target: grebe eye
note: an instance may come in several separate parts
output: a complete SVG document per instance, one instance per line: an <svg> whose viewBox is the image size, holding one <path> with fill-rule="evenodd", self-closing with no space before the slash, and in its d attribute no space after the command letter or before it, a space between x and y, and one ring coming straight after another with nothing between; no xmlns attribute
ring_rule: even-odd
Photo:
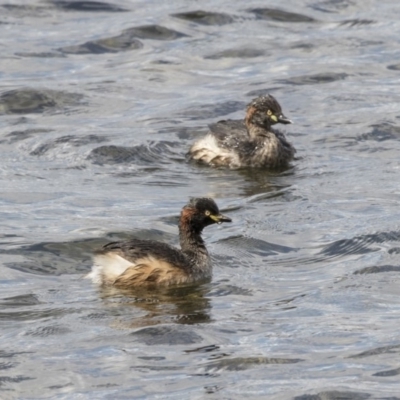
<svg viewBox="0 0 400 400"><path fill-rule="evenodd" d="M268 117L269 116L272 115L272 111L268 109L267 112Z"/></svg>
<svg viewBox="0 0 400 400"><path fill-rule="evenodd" d="M210 214L211 214L209 210L206 210L205 213L206 216L210 216Z"/></svg>

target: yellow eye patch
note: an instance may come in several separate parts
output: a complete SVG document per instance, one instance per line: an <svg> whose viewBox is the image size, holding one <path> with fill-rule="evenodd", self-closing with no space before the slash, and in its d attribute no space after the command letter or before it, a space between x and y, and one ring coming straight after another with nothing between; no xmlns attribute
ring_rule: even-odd
<svg viewBox="0 0 400 400"><path fill-rule="evenodd" d="M278 119L276 115L270 115L270 119L275 122L278 122Z"/></svg>

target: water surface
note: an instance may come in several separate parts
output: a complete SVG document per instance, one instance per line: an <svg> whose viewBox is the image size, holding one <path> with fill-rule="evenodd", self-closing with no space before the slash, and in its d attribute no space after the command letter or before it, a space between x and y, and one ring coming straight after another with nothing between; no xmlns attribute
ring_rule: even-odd
<svg viewBox="0 0 400 400"><path fill-rule="evenodd" d="M132 1L12 0L0 2L1 59L0 118L0 211L2 226L0 237L1 336L0 343L0 397L6 399L121 399L144 398L183 399L232 399L253 398L315 400L400 398L399 326L400 310L400 233L399 229L400 79L400 5L393 1L330 0L272 1ZM108 241L137 236L178 244L176 221L189 196L212 196L234 223L207 228L204 235L214 260L214 279L208 284L160 290L156 293L126 293L98 290L82 277L89 271L92 251ZM272 93L295 124L284 128L299 157L286 172L213 170L186 162L185 155L191 143L206 133L208 124L227 118L242 118L245 105L258 94Z"/></svg>

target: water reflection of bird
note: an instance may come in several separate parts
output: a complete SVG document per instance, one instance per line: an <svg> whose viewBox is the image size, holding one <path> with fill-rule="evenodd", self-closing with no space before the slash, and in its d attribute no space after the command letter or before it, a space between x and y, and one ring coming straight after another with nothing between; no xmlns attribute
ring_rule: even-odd
<svg viewBox="0 0 400 400"><path fill-rule="evenodd" d="M231 222L231 219L221 214L215 202L209 198L193 198L183 208L181 212L179 228L181 251L162 242L149 240L133 239L127 241L113 242L106 245L95 253L93 271L86 276L101 285L110 285L121 288L138 287L149 287L161 285L174 285L202 281L210 278L212 270L210 258L201 235L203 228L214 223Z"/></svg>
<svg viewBox="0 0 400 400"><path fill-rule="evenodd" d="M262 168L277 168L286 167L293 158L296 151L292 145L288 142L284 134L271 128L276 123L288 124L292 122L284 116L280 105L272 95L266 95L253 99L247 107L247 112L244 121L232 120L220 121L209 126L210 130L206 136L193 144L189 151L189 158L213 166L223 166L231 168L251 167Z"/></svg>
<svg viewBox="0 0 400 400"><path fill-rule="evenodd" d="M210 322L211 318L210 314L211 306L210 299L208 295L210 288L209 284L202 284L192 283L192 284L173 286L157 286L157 290L142 287L128 288L117 288L113 286L103 286L99 292L100 296L108 308L114 308L121 310L122 307L127 308L132 308L132 312L127 313L128 318L120 318L120 316L112 322L113 327L117 327L123 329L129 329L156 325L168 323L179 324L197 324Z"/></svg>

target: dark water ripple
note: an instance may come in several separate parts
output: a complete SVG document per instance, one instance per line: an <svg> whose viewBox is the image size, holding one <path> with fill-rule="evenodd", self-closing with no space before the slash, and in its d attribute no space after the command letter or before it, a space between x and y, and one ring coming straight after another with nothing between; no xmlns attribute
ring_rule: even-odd
<svg viewBox="0 0 400 400"><path fill-rule="evenodd" d="M101 39L94 41L88 41L80 45L68 46L58 49L63 53L68 54L100 54L134 50L142 48L143 46L142 42L136 39L129 35L121 34L121 35L113 37Z"/></svg>
<svg viewBox="0 0 400 400"><path fill-rule="evenodd" d="M27 57L46 58L61 58L66 57L68 56L57 51L51 52L52 51L47 51L45 52L16 52L15 55L19 57Z"/></svg>
<svg viewBox="0 0 400 400"><path fill-rule="evenodd" d="M27 260L22 262L12 262L8 263L8 267L21 271L33 274L55 274L57 275L69 273L75 274L88 272L91 262L90 258L94 249L100 247L106 240L90 240L82 242L56 243L52 242L36 244L8 250L0 250L4 254L21 255L25 256Z"/></svg>
<svg viewBox="0 0 400 400"><path fill-rule="evenodd" d="M47 326L43 327L37 328L31 330L27 330L25 333L26 336L39 337L46 337L56 335L64 335L64 334L72 332L69 328L61 326Z"/></svg>
<svg viewBox="0 0 400 400"><path fill-rule="evenodd" d="M399 71L400 69L400 63L396 64L393 64L386 67L390 70Z"/></svg>
<svg viewBox="0 0 400 400"><path fill-rule="evenodd" d="M60 91L45 89L40 89L24 88L3 92L0 96L0 114L16 114L37 113L41 113L49 109L62 108L70 106L82 105L83 95L76 93L68 93Z"/></svg>
<svg viewBox="0 0 400 400"><path fill-rule="evenodd" d="M9 352L1 350L0 351L0 358L11 358L21 354L27 354L24 352Z"/></svg>
<svg viewBox="0 0 400 400"><path fill-rule="evenodd" d="M71 0L73 1L63 0L52 0L48 1L58 8L64 10L68 10L88 12L125 12L129 10L123 8L111 3L96 1L79 1Z"/></svg>
<svg viewBox="0 0 400 400"><path fill-rule="evenodd" d="M228 248L237 260L250 257L261 257L266 260L271 264L276 265L280 263L286 266L301 264L317 264L323 261L339 259L354 255L363 255L380 251L380 247L372 245L383 244L400 241L400 232L395 232L380 232L375 234L365 235L348 239L342 239L323 246L318 252L312 251L308 255L301 254L301 249L281 245L250 237L232 237L221 240L220 242L222 246ZM356 274L364 274L395 271L398 271L400 267L391 265L382 265L363 268L354 272ZM280 261L275 260L276 255L288 255ZM388 252L393 254L393 248Z"/></svg>
<svg viewBox="0 0 400 400"><path fill-rule="evenodd" d="M179 154L179 144L175 142L151 142L147 144L132 147L114 146L114 145L98 147L92 150L87 159L98 165L110 164L133 163L137 165L152 165L156 162L171 160L171 161L176 160L184 161L184 157Z"/></svg>
<svg viewBox="0 0 400 400"><path fill-rule="evenodd" d="M271 8L256 8L254 9L248 9L247 11L255 14L257 18L274 21L280 22L295 23L310 23L317 22L315 19L306 15L291 12L279 9Z"/></svg>
<svg viewBox="0 0 400 400"><path fill-rule="evenodd" d="M386 243L400 240L400 232L395 231L391 232L381 232L374 234L364 235L359 237L355 237L351 239L340 240L328 245L319 253L330 257L334 256L334 257L343 255L354 254L363 254L371 252L378 251L380 248L371 248L370 245L375 244L382 244Z"/></svg>
<svg viewBox="0 0 400 400"><path fill-rule="evenodd" d="M31 129L21 130L17 130L13 131L6 135L4 140L0 140L0 143L5 144L11 144L28 139L35 137L37 135L48 133L53 131L50 129L37 128L33 128Z"/></svg>
<svg viewBox="0 0 400 400"><path fill-rule="evenodd" d="M186 329L182 329L182 327L172 326L171 327L165 326L161 326L157 327L151 327L142 329L131 334L135 339L150 346L159 345L182 345L195 344L202 341L202 337L193 331Z"/></svg>
<svg viewBox="0 0 400 400"><path fill-rule="evenodd" d="M332 390L334 391L329 391L321 392L317 394L313 395L303 395L294 397L294 400L366 400L372 397L367 393L348 391L338 391Z"/></svg>
<svg viewBox="0 0 400 400"><path fill-rule="evenodd" d="M0 362L0 370L4 370L9 369L14 367L15 365L14 363L6 362Z"/></svg>
<svg viewBox="0 0 400 400"><path fill-rule="evenodd" d="M173 40L185 37L188 37L185 34L159 25L143 25L145 26L132 27L123 31L123 35L134 37L138 37L140 39L165 40Z"/></svg>
<svg viewBox="0 0 400 400"><path fill-rule="evenodd" d="M197 11L193 11L178 13L171 14L173 17L192 22L197 24L206 25L216 25L218 26L233 23L235 19L231 15L224 13L219 13L200 10L195 10Z"/></svg>
<svg viewBox="0 0 400 400"><path fill-rule="evenodd" d="M37 305L41 303L36 295L32 294L28 294L26 295L22 295L5 298L0 299L0 303L2 306L9 307L33 306Z"/></svg>
<svg viewBox="0 0 400 400"><path fill-rule="evenodd" d="M48 7L29 4L9 4L1 4L0 8L2 12L0 16L0 24L2 23L6 24L9 23L6 18L9 17L19 18L28 17L44 17L49 14ZM3 17L5 19L2 21Z"/></svg>
<svg viewBox="0 0 400 400"><path fill-rule="evenodd" d="M380 265L382 266L378 266L366 267L361 269L354 272L354 274L374 274L378 273L395 272L400 272L400 266L390 265Z"/></svg>
<svg viewBox="0 0 400 400"><path fill-rule="evenodd" d="M256 238L237 236L238 237L227 238L220 241L221 244L230 248L236 252L240 251L241 248L246 252L250 252L254 255L266 257L278 254L282 254L286 253L295 252L297 249L276 244L267 242Z"/></svg>
<svg viewBox="0 0 400 400"><path fill-rule="evenodd" d="M400 352L400 345L392 345L390 346L386 346L380 347L362 352L358 354L347 357L349 358L362 358L380 355L383 354L396 354Z"/></svg>
<svg viewBox="0 0 400 400"><path fill-rule="evenodd" d="M373 376L386 377L390 377L400 375L400 367L395 369L378 372L374 374L373 375Z"/></svg>
<svg viewBox="0 0 400 400"><path fill-rule="evenodd" d="M364 25L368 25L376 23L376 21L372 20L364 19L366 20L360 19L352 19L350 20L342 21L339 26L343 26L356 27Z"/></svg>
<svg viewBox="0 0 400 400"><path fill-rule="evenodd" d="M234 358L220 360L215 362L208 363L204 369L208 372L215 372L223 370L232 371L240 371L257 367L258 366L268 364L286 364L299 363L305 360L299 359L278 358L258 357L238 357Z"/></svg>
<svg viewBox="0 0 400 400"><path fill-rule="evenodd" d="M372 140L380 142L388 140L398 140L400 136L400 127L389 123L385 123L378 125L373 125L370 127L372 131L361 134L356 140L360 141Z"/></svg>
<svg viewBox="0 0 400 400"><path fill-rule="evenodd" d="M243 59L248 58L253 58L262 56L266 54L264 50L252 48L241 48L237 49L228 49L205 57L205 59L216 60L224 58L239 58Z"/></svg>
<svg viewBox="0 0 400 400"><path fill-rule="evenodd" d="M49 309L30 311L22 311L4 312L0 312L0 321L7 321L8 323L13 322L26 322L33 321L46 320L49 318L58 318L65 314L67 310L61 309L57 309L51 308L53 309Z"/></svg>
<svg viewBox="0 0 400 400"><path fill-rule="evenodd" d="M157 25L144 25L123 30L120 35L86 42L80 45L69 46L58 49L65 54L97 54L110 53L122 51L127 51L140 49L143 47L143 43L136 38L143 39L162 40L166 41L178 39L186 36L188 36L180 32Z"/></svg>
<svg viewBox="0 0 400 400"><path fill-rule="evenodd" d="M67 136L63 136L56 139L40 145L30 152L30 155L35 156L40 156L44 155L49 152L59 148L66 144L70 145L74 147L79 147L89 145L87 144L101 143L109 139L96 135L85 135L80 137L73 135L69 135ZM26 135L25 131L23 136L27 136ZM28 135L32 134L28 131ZM18 139L22 136L18 135Z"/></svg>
<svg viewBox="0 0 400 400"><path fill-rule="evenodd" d="M17 384L24 381L34 379L33 377L23 376L20 375L11 377L7 376L0 376L0 388L3 386L5 386L10 383L15 383Z"/></svg>
<svg viewBox="0 0 400 400"><path fill-rule="evenodd" d="M349 8L350 8L355 4L354 1L350 0L325 0L321 1L315 2L310 5L310 7L316 10L328 13L339 13L343 11L345 11Z"/></svg>
<svg viewBox="0 0 400 400"><path fill-rule="evenodd" d="M339 80L343 80L347 78L349 74L343 73L321 73L313 75L303 76L294 77L287 80L278 80L279 83L298 85L323 84L334 82Z"/></svg>
<svg viewBox="0 0 400 400"><path fill-rule="evenodd" d="M220 284L216 287L211 289L211 290L208 294L209 296L216 297L227 296L231 295L250 296L252 295L252 291L248 289L239 287L234 285L224 284ZM226 257L225 260L226 262Z"/></svg>

